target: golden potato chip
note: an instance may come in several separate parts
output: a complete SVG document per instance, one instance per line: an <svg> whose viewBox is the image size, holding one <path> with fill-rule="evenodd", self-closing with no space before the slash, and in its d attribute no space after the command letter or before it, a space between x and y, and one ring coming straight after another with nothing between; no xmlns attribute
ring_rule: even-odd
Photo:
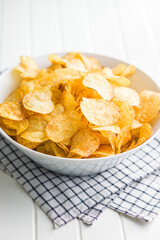
<svg viewBox="0 0 160 240"><path fill-rule="evenodd" d="M120 127L116 124L117 125L109 126L102 126L104 127L98 126L94 126L93 124L92 128L91 126L92 130L103 131L109 131L113 132L117 134L120 132Z"/></svg>
<svg viewBox="0 0 160 240"><path fill-rule="evenodd" d="M126 70L127 66L126 65L122 63L123 64L118 64L114 69L113 67L112 71L114 75L118 75L118 76L122 75L125 70Z"/></svg>
<svg viewBox="0 0 160 240"><path fill-rule="evenodd" d="M8 119L3 118L2 121L7 127L13 129L17 131L16 133L18 133L15 135L18 135L26 129L27 129L27 128L29 125L29 121L27 119L20 121L16 121Z"/></svg>
<svg viewBox="0 0 160 240"><path fill-rule="evenodd" d="M116 151L117 149L116 153L119 154L121 151L121 147L131 140L132 136L130 132L131 128L127 126L126 126L122 128L121 132L117 135L116 142Z"/></svg>
<svg viewBox="0 0 160 240"><path fill-rule="evenodd" d="M118 106L120 113L120 117L117 123L120 128L122 128L126 126L130 126L130 128L134 120L135 116L135 112L133 108L129 103L121 101L119 101L116 99L114 99L114 103Z"/></svg>
<svg viewBox="0 0 160 240"><path fill-rule="evenodd" d="M52 142L52 148L54 152L55 156L60 157L66 157L66 155L64 151L62 151L64 150L60 148L55 144L57 143Z"/></svg>
<svg viewBox="0 0 160 240"><path fill-rule="evenodd" d="M77 112L73 111L63 113L55 117L50 121L48 123L46 127L46 133L49 139L53 141L54 142L61 142L66 140L72 137L78 130L80 126L81 116Z"/></svg>
<svg viewBox="0 0 160 240"><path fill-rule="evenodd" d="M52 96L51 90L48 88L42 88L38 90L36 90L34 91L25 95L23 99L23 104L26 109L31 111L43 114L47 114L50 113L54 109L54 105L51 99L51 94Z"/></svg>
<svg viewBox="0 0 160 240"><path fill-rule="evenodd" d="M26 147L31 149L35 149L40 143L39 142L35 142L27 141L29 140L22 138L20 135L16 137L17 142L22 145Z"/></svg>
<svg viewBox="0 0 160 240"><path fill-rule="evenodd" d="M72 140L71 145L70 154L75 153L84 157L88 157L89 156L97 149L98 149L100 142L98 137L95 132L86 128L87 129L82 129L78 131L75 135Z"/></svg>
<svg viewBox="0 0 160 240"><path fill-rule="evenodd" d="M27 79L23 80L22 80L20 84L20 90L22 94L23 92L23 96L28 93L29 93L34 90L40 88L41 86L38 80L36 79L28 81Z"/></svg>
<svg viewBox="0 0 160 240"><path fill-rule="evenodd" d="M62 101L63 106L64 106L67 111L70 110L68 111L73 110L76 108L76 102L74 97L71 93L67 92L63 92Z"/></svg>
<svg viewBox="0 0 160 240"><path fill-rule="evenodd" d="M101 133L101 132L96 131L96 135L97 135L100 141L100 145L103 145L110 144L110 143L107 137L103 136Z"/></svg>
<svg viewBox="0 0 160 240"><path fill-rule="evenodd" d="M50 120L60 114L64 112L65 110L64 106L61 104L56 104L54 107L53 111L47 115L50 117Z"/></svg>
<svg viewBox="0 0 160 240"><path fill-rule="evenodd" d="M64 81L69 81L67 80L71 81L78 80L82 78L82 74L81 76L80 72L77 71L72 69L64 68L60 68L62 69L57 69L53 72L52 76L54 81L54 85L58 84Z"/></svg>
<svg viewBox="0 0 160 240"><path fill-rule="evenodd" d="M67 148L63 143L56 143L58 147L62 149L65 153L67 156L69 152L68 146Z"/></svg>
<svg viewBox="0 0 160 240"><path fill-rule="evenodd" d="M89 69L90 71L97 70L101 70L101 67L99 62L97 58L93 57L87 57L88 61L89 59L90 64L89 65Z"/></svg>
<svg viewBox="0 0 160 240"><path fill-rule="evenodd" d="M81 107L81 110L84 115L88 120L89 122L94 124L98 126L103 126L114 125L118 120L120 116L118 107L112 102L105 101L104 99L95 99L83 98L83 102L82 100L80 107Z"/></svg>
<svg viewBox="0 0 160 240"><path fill-rule="evenodd" d="M60 57L54 54L50 54L48 58L49 61L53 64L59 64L65 67L67 62L66 59Z"/></svg>
<svg viewBox="0 0 160 240"><path fill-rule="evenodd" d="M133 72L134 74L136 70L135 66L131 65L128 65L126 69L123 71L122 76L128 76L133 74Z"/></svg>
<svg viewBox="0 0 160 240"><path fill-rule="evenodd" d="M154 92L155 91L142 90L140 94L140 104L139 108L136 112L136 120L137 120L142 123L149 122L158 115L158 113L160 110L160 93Z"/></svg>
<svg viewBox="0 0 160 240"><path fill-rule="evenodd" d="M20 134L21 137L29 141L34 142L43 142L47 140L48 140L48 139L45 133L46 122L43 117L37 114L38 115L34 115L32 116L28 119L29 121L29 127L24 131Z"/></svg>
<svg viewBox="0 0 160 240"><path fill-rule="evenodd" d="M21 88L18 88L16 89L9 94L10 95L6 97L8 98L5 98L4 102L11 102L9 101L17 102L21 102L23 97L23 94L21 90L19 89Z"/></svg>
<svg viewBox="0 0 160 240"><path fill-rule="evenodd" d="M111 131L100 131L101 133L104 137L108 138L109 142L110 143L113 150L115 151L116 143L116 133Z"/></svg>
<svg viewBox="0 0 160 240"><path fill-rule="evenodd" d="M5 125L1 123L0 125L3 130L10 136L16 136L17 135L17 131L14 129L9 128Z"/></svg>
<svg viewBox="0 0 160 240"><path fill-rule="evenodd" d="M35 78L37 75L39 71L39 69L35 61L31 58L27 56L22 56L20 57L21 61L21 62L19 66L15 67L15 71L16 70L20 72L20 76L24 78Z"/></svg>
<svg viewBox="0 0 160 240"><path fill-rule="evenodd" d="M137 135L139 133L140 129L140 128L142 125L142 123L138 122L140 121L134 120L131 127L131 131L132 135Z"/></svg>
<svg viewBox="0 0 160 240"><path fill-rule="evenodd" d="M86 72L87 70L85 67L85 66L81 60L79 59L71 59L71 60L67 62L67 68L72 69L78 71Z"/></svg>
<svg viewBox="0 0 160 240"><path fill-rule="evenodd" d="M51 73L57 69L62 68L62 65L58 64L53 64L47 68L47 72L50 73Z"/></svg>
<svg viewBox="0 0 160 240"><path fill-rule="evenodd" d="M105 157L110 156L115 154L115 153L111 146L107 144L106 145L102 145L92 154L93 156L96 155L96 157Z"/></svg>
<svg viewBox="0 0 160 240"><path fill-rule="evenodd" d="M137 92L134 90L130 88L126 87L115 87L114 90L114 97L119 100L128 102L131 106L134 106L139 107L140 102L140 98Z"/></svg>
<svg viewBox="0 0 160 240"><path fill-rule="evenodd" d="M47 153L44 145L40 145L36 148L36 152L37 151L44 154L49 154L48 151Z"/></svg>
<svg viewBox="0 0 160 240"><path fill-rule="evenodd" d="M5 118L17 121L20 121L25 119L25 115L22 108L22 104L18 102L15 102L11 101L9 102L5 102L0 104L0 116Z"/></svg>
<svg viewBox="0 0 160 240"><path fill-rule="evenodd" d="M150 124L148 123L144 123L141 128L140 130L140 134L138 140L136 144L136 146L138 146L145 142L151 135L152 131L152 128Z"/></svg>
<svg viewBox="0 0 160 240"><path fill-rule="evenodd" d="M110 101L113 97L113 88L109 82L104 78L102 74L96 72L94 73L90 73L85 76L83 80L84 87L85 86L89 88L92 88L98 92L102 97L103 98L106 100Z"/></svg>

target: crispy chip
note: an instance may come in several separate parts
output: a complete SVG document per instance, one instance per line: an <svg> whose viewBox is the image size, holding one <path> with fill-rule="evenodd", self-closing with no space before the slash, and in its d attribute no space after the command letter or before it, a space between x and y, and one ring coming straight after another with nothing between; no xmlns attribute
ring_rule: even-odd
<svg viewBox="0 0 160 240"><path fill-rule="evenodd" d="M22 56L20 57L21 61L21 62L19 66L15 67L15 71L16 70L20 72L20 76L24 78L32 78L36 77L39 71L39 69L37 65L33 59L27 56Z"/></svg>
<svg viewBox="0 0 160 240"><path fill-rule="evenodd" d="M81 76L80 72L76 71L76 70L64 68L60 68L62 69L57 69L53 72L52 77L54 81L54 85L58 84L65 81L69 81L67 80L72 81L82 79L82 74Z"/></svg>
<svg viewBox="0 0 160 240"><path fill-rule="evenodd" d="M130 88L126 87L115 87L114 90L114 97L119 100L128 102L131 106L134 106L139 107L140 99L140 98L137 92L134 90Z"/></svg>
<svg viewBox="0 0 160 240"><path fill-rule="evenodd" d="M34 142L28 141L28 140L21 137L22 136L17 136L16 139L18 143L26 147L31 149L35 149L40 143L38 142Z"/></svg>
<svg viewBox="0 0 160 240"><path fill-rule="evenodd" d="M64 112L65 109L63 105L61 104L56 104L54 107L53 111L47 115L50 117L50 120L60 114Z"/></svg>
<svg viewBox="0 0 160 240"><path fill-rule="evenodd" d="M74 110L76 107L76 102L74 97L71 93L67 92L63 92L62 101L62 102L64 106L67 111Z"/></svg>
<svg viewBox="0 0 160 240"><path fill-rule="evenodd" d="M160 93L154 92L155 91L142 90L140 94L140 104L139 108L136 112L136 118L139 122L146 123L144 122L149 122L158 115L158 113L160 110Z"/></svg>
<svg viewBox="0 0 160 240"><path fill-rule="evenodd" d="M96 131L96 135L97 135L100 141L100 145L110 144L110 143L107 137L103 136L101 132Z"/></svg>
<svg viewBox="0 0 160 240"><path fill-rule="evenodd" d="M17 131L15 129L11 129L6 126L5 125L1 123L0 125L3 130L10 136L16 136L17 135Z"/></svg>
<svg viewBox="0 0 160 240"><path fill-rule="evenodd" d="M142 125L142 123L138 122L140 121L134 120L131 127L131 131L132 135L137 135L139 133L140 129L140 128Z"/></svg>
<svg viewBox="0 0 160 240"><path fill-rule="evenodd" d="M7 127L13 129L17 131L16 134L17 135L18 135L25 130L26 130L29 125L29 121L27 119L20 121L16 121L8 119L3 118L2 121L6 126Z"/></svg>
<svg viewBox="0 0 160 240"><path fill-rule="evenodd" d="M113 132L117 134L120 132L120 126L119 128L118 124L111 126L102 126L104 127L98 126L93 126L95 125L91 126L92 130L103 131L109 131Z"/></svg>
<svg viewBox="0 0 160 240"><path fill-rule="evenodd" d="M84 63L79 59L71 59L71 60L67 62L67 68L72 69L78 71L86 72L87 70L85 67Z"/></svg>
<svg viewBox="0 0 160 240"><path fill-rule="evenodd" d="M94 131L87 129L82 129L78 131L73 138L71 144L70 154L75 153L84 157L87 157L91 155L94 151L98 149L100 142L98 137Z"/></svg>
<svg viewBox="0 0 160 240"><path fill-rule="evenodd" d="M113 150L115 151L116 143L116 133L111 131L101 131L101 133L104 137L108 138L109 142L110 143Z"/></svg>
<svg viewBox="0 0 160 240"><path fill-rule="evenodd" d="M46 122L43 117L37 114L38 115L34 115L29 118L29 126L25 131L20 134L21 137L29 141L34 142L44 142L44 141L48 140L48 139L45 133Z"/></svg>
<svg viewBox="0 0 160 240"><path fill-rule="evenodd" d="M83 98L83 102L82 100L80 107L81 107L81 110L84 115L88 120L89 122L94 124L98 126L103 126L114 125L118 120L120 116L118 107L112 102L109 102L102 99L95 99Z"/></svg>
<svg viewBox="0 0 160 240"><path fill-rule="evenodd" d="M80 126L81 117L78 113L74 111L70 111L70 112L63 113L55 117L50 121L48 123L46 127L46 133L49 139L55 142L61 142L66 140L72 137L78 130Z"/></svg>
<svg viewBox="0 0 160 240"><path fill-rule="evenodd" d="M128 65L127 67L123 72L122 76L129 76L133 74L133 72L134 74L136 70L135 66L131 65Z"/></svg>
<svg viewBox="0 0 160 240"><path fill-rule="evenodd" d="M62 151L64 150L60 148L55 144L57 143L52 142L52 148L54 152L55 156L60 157L66 157L66 155L64 151Z"/></svg>
<svg viewBox="0 0 160 240"><path fill-rule="evenodd" d="M87 57L87 59L88 59L90 63L89 64L89 69L90 71L97 70L101 70L101 67L99 62L97 58L93 57Z"/></svg>
<svg viewBox="0 0 160 240"><path fill-rule="evenodd" d="M49 55L48 60L53 64L59 64L65 67L67 62L66 59L60 57L54 54L50 54L52 55Z"/></svg>
<svg viewBox="0 0 160 240"><path fill-rule="evenodd" d="M103 98L106 100L110 101L113 97L113 88L109 82L104 78L102 74L98 73L94 72L96 73L90 73L84 77L83 82L84 85L89 88L92 88L98 92L102 97Z"/></svg>
<svg viewBox="0 0 160 240"><path fill-rule="evenodd" d="M121 132L117 135L116 142L116 149L117 149L116 153L119 154L121 151L121 147L131 140L132 136L130 132L131 128L127 126L126 126L122 128Z"/></svg>
<svg viewBox="0 0 160 240"><path fill-rule="evenodd" d="M50 113L54 109L54 105L51 99L51 94L52 96L51 90L48 88L42 88L38 90L36 90L30 93L25 95L23 99L23 104L26 109L31 111L43 114L46 114Z"/></svg>
<svg viewBox="0 0 160 240"><path fill-rule="evenodd" d="M0 104L0 116L5 118L17 121L20 121L25 119L25 115L23 110L22 108L22 104L18 102L14 102L10 101L11 102L5 102Z"/></svg>
<svg viewBox="0 0 160 240"><path fill-rule="evenodd" d="M136 146L138 146L142 144L144 142L150 137L152 132L152 128L150 124L148 123L144 123L141 128L140 130L140 134L138 140L136 144Z"/></svg>
<svg viewBox="0 0 160 240"><path fill-rule="evenodd" d="M99 150L97 150L92 154L93 156L96 155L96 157L105 157L110 156L115 154L115 153L111 146L107 144L106 145L102 145L97 149Z"/></svg>
<svg viewBox="0 0 160 240"><path fill-rule="evenodd" d="M129 103L121 101L119 101L116 99L114 99L114 102L118 107L120 111L120 117L117 123L120 128L122 128L126 126L130 126L130 128L134 120L135 116L135 112L133 108Z"/></svg>
<svg viewBox="0 0 160 240"><path fill-rule="evenodd" d="M21 90L19 89L21 88L18 88L16 89L9 94L10 95L6 97L8 98L5 98L4 102L11 102L9 101L17 102L21 102L23 97L23 94Z"/></svg>
<svg viewBox="0 0 160 240"><path fill-rule="evenodd" d="M121 76L126 69L128 67L126 65L122 63L123 64L119 64L114 68L112 70L113 74L116 75Z"/></svg>

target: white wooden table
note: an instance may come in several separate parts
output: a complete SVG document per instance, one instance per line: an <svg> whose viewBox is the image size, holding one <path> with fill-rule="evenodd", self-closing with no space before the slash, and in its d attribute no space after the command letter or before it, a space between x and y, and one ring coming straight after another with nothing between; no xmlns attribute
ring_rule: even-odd
<svg viewBox="0 0 160 240"><path fill-rule="evenodd" d="M155 79L160 82L160 13L159 15L160 4L160 0L72 0L0 0L0 66L2 70L11 64L17 62L20 55L37 55L61 51L83 51L99 53L127 60L139 67ZM54 230L53 226L50 220L19 185L11 178L0 172L0 239L5 240L58 240L62 239L79 240L95 240L99 239L130 240L134 239L149 240L149 239L156 240L160 239L160 216L153 222L149 224L143 223L117 213L109 209L106 210L92 226L87 226L76 219L58 230Z"/></svg>

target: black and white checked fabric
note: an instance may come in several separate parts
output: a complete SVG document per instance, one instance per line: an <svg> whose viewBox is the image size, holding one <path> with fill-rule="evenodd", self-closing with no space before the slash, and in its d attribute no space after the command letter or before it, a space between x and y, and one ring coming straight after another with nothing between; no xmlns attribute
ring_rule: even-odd
<svg viewBox="0 0 160 240"><path fill-rule="evenodd" d="M120 164L102 173L95 176L76 177L60 176L52 172L37 165L14 146L1 136L0 137L0 169L18 181L29 194L51 219L56 227L59 227L63 225L77 217L86 223L91 224L100 214L104 210L109 207L115 210L148 222L152 221L157 215L160 208L160 136L154 139L142 149L138 151L123 163Z"/></svg>

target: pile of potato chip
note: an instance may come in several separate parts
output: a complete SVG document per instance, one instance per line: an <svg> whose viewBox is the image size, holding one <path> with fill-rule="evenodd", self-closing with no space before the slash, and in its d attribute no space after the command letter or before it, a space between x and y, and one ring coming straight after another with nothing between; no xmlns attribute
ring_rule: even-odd
<svg viewBox="0 0 160 240"><path fill-rule="evenodd" d="M120 64L113 69L101 66L96 58L92 57L87 57L78 52L71 52L62 58L53 54L49 55L50 67L39 69L37 65L33 59L27 56L22 56L20 65L14 69L19 79L18 87L0 104L0 124L2 129L15 140L22 145L39 152L59 157L80 158L91 158L104 157L124 152L138 146L147 140L151 136L152 128L149 122L158 115L160 108L160 93L144 90L139 94L133 89L129 87L131 81L127 77L135 72L135 66Z"/></svg>

